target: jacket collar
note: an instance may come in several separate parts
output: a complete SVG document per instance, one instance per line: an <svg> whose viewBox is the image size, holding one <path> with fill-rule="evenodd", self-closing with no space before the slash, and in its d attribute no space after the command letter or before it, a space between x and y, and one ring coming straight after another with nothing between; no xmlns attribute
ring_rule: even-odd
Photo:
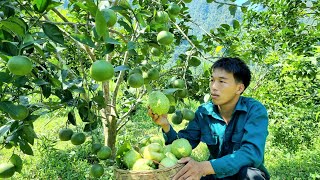
<svg viewBox="0 0 320 180"><path fill-rule="evenodd" d="M216 118L217 119L223 120L219 113L218 108L216 105L214 105L212 101L206 103L201 107L203 107L201 111L203 114L212 115L212 117ZM238 101L234 110L233 114L237 111L242 111L247 112L247 107L245 103L245 98L241 96L240 97Z"/></svg>

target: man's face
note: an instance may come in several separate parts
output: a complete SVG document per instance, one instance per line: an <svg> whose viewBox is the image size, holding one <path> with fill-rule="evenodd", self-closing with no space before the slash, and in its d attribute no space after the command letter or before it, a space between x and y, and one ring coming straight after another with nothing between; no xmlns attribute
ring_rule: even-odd
<svg viewBox="0 0 320 180"><path fill-rule="evenodd" d="M242 83L236 82L236 81L232 73L226 71L222 69L218 68L213 70L210 83L210 91L212 99L215 105L223 105L228 103L235 99L244 90L244 86Z"/></svg>

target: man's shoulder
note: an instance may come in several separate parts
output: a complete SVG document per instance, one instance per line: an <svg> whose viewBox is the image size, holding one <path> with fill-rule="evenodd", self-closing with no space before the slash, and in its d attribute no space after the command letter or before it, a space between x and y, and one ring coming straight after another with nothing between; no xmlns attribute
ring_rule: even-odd
<svg viewBox="0 0 320 180"><path fill-rule="evenodd" d="M245 105L248 110L258 110L256 109L266 110L265 106L258 100L251 97L249 97L241 96L241 102L240 102L244 107Z"/></svg>
<svg viewBox="0 0 320 180"><path fill-rule="evenodd" d="M261 104L262 106L262 103L258 100L251 97L241 96L241 101L244 102L249 105L254 104Z"/></svg>
<svg viewBox="0 0 320 180"><path fill-rule="evenodd" d="M203 103L198 106L197 111L197 112L202 113L208 114L212 112L214 104L212 102L208 101L208 102Z"/></svg>

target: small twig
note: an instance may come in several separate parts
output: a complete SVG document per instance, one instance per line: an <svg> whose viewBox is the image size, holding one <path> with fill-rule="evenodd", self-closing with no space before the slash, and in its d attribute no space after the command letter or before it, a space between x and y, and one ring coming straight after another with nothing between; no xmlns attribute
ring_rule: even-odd
<svg viewBox="0 0 320 180"><path fill-rule="evenodd" d="M130 121L130 118L127 118L126 117L136 108L137 104L137 103L133 104L132 104L128 112L124 114L121 118L118 119L120 119L118 123L119 128L118 126L117 131L117 132L128 122ZM137 102L140 102L142 98L147 92L145 89L144 92L142 92L137 100ZM126 118L126 119L124 122L125 117Z"/></svg>
<svg viewBox="0 0 320 180"><path fill-rule="evenodd" d="M121 71L118 76L117 79L116 84L113 95L112 99L111 104L115 106L116 104L117 97L120 86L123 80L124 74L126 72L122 71ZM122 65L126 65L128 62L129 56L128 51L126 51L124 57ZM132 36L130 41L133 41L135 37L133 36L135 35ZM135 28L136 30L137 26L137 24Z"/></svg>
<svg viewBox="0 0 320 180"><path fill-rule="evenodd" d="M80 23L68 22L54 22L45 20L41 20L38 22L51 23L57 25L71 25L75 26L73 25L82 26L87 26L87 24Z"/></svg>
<svg viewBox="0 0 320 180"><path fill-rule="evenodd" d="M198 50L198 49L194 44L189 38L183 31L178 24L174 22L172 20L172 24L173 22L174 24L181 33L190 44L192 47Z"/></svg>
<svg viewBox="0 0 320 180"><path fill-rule="evenodd" d="M134 110L137 105L137 103L135 103L131 105L129 111L128 109L128 113L127 111L123 116L118 119L120 119L118 124L122 124L121 123L123 120L125 118ZM141 102L142 97L148 92L145 90L144 89L144 93L143 91L138 98L137 97L136 102Z"/></svg>
<svg viewBox="0 0 320 180"><path fill-rule="evenodd" d="M211 33L207 32L204 28L197 23L191 20L190 22L194 24L199 27L200 27L200 29L206 33L206 34L212 38L214 38L214 37Z"/></svg>
<svg viewBox="0 0 320 180"><path fill-rule="evenodd" d="M53 11L65 22L69 22L68 19L65 18L56 8L52 8ZM72 26L72 28L73 28L73 27Z"/></svg>
<svg viewBox="0 0 320 180"><path fill-rule="evenodd" d="M126 43L128 43L128 40L123 36L124 35L119 32L115 30L111 29L109 29L109 32L117 34L119 36L120 36L121 39Z"/></svg>
<svg viewBox="0 0 320 180"><path fill-rule="evenodd" d="M73 38L72 37L69 33L61 29L59 29L63 32L70 38L76 42L79 46L79 47L83 49L88 53L91 60L94 61L95 61L95 57L94 55L91 51L88 46L82 44ZM70 23L59 11L54 8L52 10L64 21ZM73 24L69 24L70 27L73 28L74 28ZM50 21L50 20L47 16L46 19Z"/></svg>
<svg viewBox="0 0 320 180"><path fill-rule="evenodd" d="M33 15L27 10L25 6L23 6L19 0L15 1L22 7L24 8L22 9L26 9L25 10L30 17L33 17Z"/></svg>
<svg viewBox="0 0 320 180"><path fill-rule="evenodd" d="M124 123L119 126L118 127L116 131L118 132L119 131L126 125L126 123L130 121L130 118L127 118L125 122L122 122Z"/></svg>

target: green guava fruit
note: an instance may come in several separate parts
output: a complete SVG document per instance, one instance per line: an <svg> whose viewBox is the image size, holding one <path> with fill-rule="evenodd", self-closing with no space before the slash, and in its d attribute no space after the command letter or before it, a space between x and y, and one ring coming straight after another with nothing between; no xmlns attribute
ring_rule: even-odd
<svg viewBox="0 0 320 180"><path fill-rule="evenodd" d="M154 91L149 94L148 103L149 107L151 108L152 112L159 115L166 114L168 113L170 106L170 102L166 95L159 91Z"/></svg>

